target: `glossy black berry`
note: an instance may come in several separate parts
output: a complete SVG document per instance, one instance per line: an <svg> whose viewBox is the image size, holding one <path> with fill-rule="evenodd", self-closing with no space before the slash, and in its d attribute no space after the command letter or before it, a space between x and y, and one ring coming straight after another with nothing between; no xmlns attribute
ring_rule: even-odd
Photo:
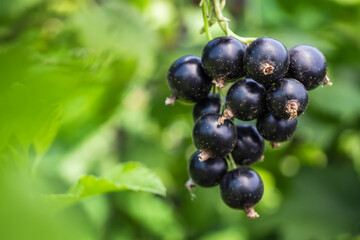
<svg viewBox="0 0 360 240"><path fill-rule="evenodd" d="M266 113L262 117L257 120L257 128L261 136L265 139L272 142L282 142L288 140L292 137L296 130L297 124L297 119L288 120L282 119L276 117L270 112Z"/></svg>
<svg viewBox="0 0 360 240"><path fill-rule="evenodd" d="M169 69L167 77L169 86L172 92L176 97L186 101L195 102L201 100L207 96L212 86L211 80L206 74L202 66L201 58L197 56L184 56L173 63Z"/></svg>
<svg viewBox="0 0 360 240"><path fill-rule="evenodd" d="M264 187L263 182L261 178L258 173L251 169L246 167L241 167L228 172L223 178L220 184L221 195L223 200L229 207L237 209L243 209L251 218L258 217L258 214L254 210L254 205L258 203L261 199L263 195L264 191Z"/></svg>
<svg viewBox="0 0 360 240"><path fill-rule="evenodd" d="M211 187L215 186L219 184L222 178L227 172L227 161L223 158L210 158L205 161L200 161L199 158L200 151L196 151L191 157L189 163L189 173L192 180L198 185L204 187Z"/></svg>
<svg viewBox="0 0 360 240"><path fill-rule="evenodd" d="M302 114L305 110L307 106L308 102L308 95L306 90L302 83L294 79L290 78L284 78L278 82L273 85L267 92L266 98L267 104L271 111L276 117L284 119L293 119Z"/></svg>
<svg viewBox="0 0 360 240"><path fill-rule="evenodd" d="M238 81L232 85L228 91L226 99L227 107L232 113L235 117L241 120L247 121L255 119L259 117L263 112L265 108L266 91L263 86L252 79L247 78Z"/></svg>
<svg viewBox="0 0 360 240"><path fill-rule="evenodd" d="M236 39L229 37L219 37L212 40L207 43L203 50L202 57L202 61L204 68L206 72L212 79L225 81L230 79L234 79L242 77L245 73L243 63L243 57L246 49L245 45Z"/></svg>
<svg viewBox="0 0 360 240"><path fill-rule="evenodd" d="M244 62L245 68L247 75L262 84L266 87L268 87L275 82L280 79L284 77L288 69L289 65L289 58L287 50L284 45L280 42L276 40L271 38L264 37L257 39L250 44L246 50L244 57Z"/></svg>
<svg viewBox="0 0 360 240"><path fill-rule="evenodd" d="M327 66L326 60L324 56L317 48L307 45L301 45L293 47L289 50L290 62L289 70L288 75L298 80L305 86L308 91L322 84L326 76Z"/></svg>
<svg viewBox="0 0 360 240"><path fill-rule="evenodd" d="M248 124L240 124L236 126L237 134L237 142L234 149L231 153L235 162L240 165L250 165L256 162L262 158L265 149L265 145L263 137L259 133L255 126Z"/></svg>
<svg viewBox="0 0 360 240"><path fill-rule="evenodd" d="M221 104L220 99L218 95L209 94L207 97L198 102L194 105L192 114L193 120L194 121L195 121L201 116L208 113L215 113L219 114L221 109Z"/></svg>
<svg viewBox="0 0 360 240"><path fill-rule="evenodd" d="M210 113L202 116L197 120L194 126L193 131L193 140L195 145L197 149L201 150L206 156L201 160L205 160L208 157L223 157L230 153L233 149L236 143L236 129L234 125L231 121L226 119L222 125L218 125L218 119L222 116L219 114L214 114Z"/></svg>

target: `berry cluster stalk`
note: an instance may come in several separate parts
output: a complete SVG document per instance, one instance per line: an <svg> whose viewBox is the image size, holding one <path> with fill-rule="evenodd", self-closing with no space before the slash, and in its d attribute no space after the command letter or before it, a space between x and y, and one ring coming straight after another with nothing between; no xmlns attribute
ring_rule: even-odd
<svg viewBox="0 0 360 240"><path fill-rule="evenodd" d="M226 4L226 0L203 0L200 2L200 6L202 6L202 10L204 23L204 28L199 32L201 33L205 32L208 40L209 42L212 38L209 28L217 21L220 27L226 35L226 36L230 36L237 39L245 44L249 44L257 38L247 38L239 36L232 31L229 26L229 23L227 23L231 20L227 18L223 15L222 11Z"/></svg>
<svg viewBox="0 0 360 240"><path fill-rule="evenodd" d="M202 0L200 4L201 7L202 5L202 12L204 24L204 28L207 38L208 41L210 41L212 40L212 36L210 31L209 30L209 16L210 18L208 11L210 8L209 2L205 0Z"/></svg>

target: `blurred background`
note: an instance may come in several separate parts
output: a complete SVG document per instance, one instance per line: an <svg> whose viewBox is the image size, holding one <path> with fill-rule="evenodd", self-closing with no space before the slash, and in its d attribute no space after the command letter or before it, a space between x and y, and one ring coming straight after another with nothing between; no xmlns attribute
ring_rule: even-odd
<svg viewBox="0 0 360 240"><path fill-rule="evenodd" d="M317 88L309 93L309 105L306 113L299 118L298 128L294 138L275 150L266 145L265 162L253 165L265 182L265 194L256 208L261 217L255 220L248 220L243 212L230 209L222 202L218 187L207 189L196 188L197 199L193 202L183 184L188 180L187 159L195 150L191 138L193 123L191 117L192 105L176 102L174 107L165 107L164 100L170 93L166 81L167 70L173 61L186 54L200 55L207 38L198 32L202 25L201 10L195 0L171 1L167 0L1 0L0 7L0 240L27 239L165 239L238 240L257 239L312 240L333 239L337 240L360 239L360 0L307 0L299 1L277 0L228 0L223 14L231 19L230 26L237 35L248 37L273 37L283 42L288 49L299 44L310 44L320 49L328 60L328 74L334 85ZM119 185L113 186L106 180L99 185L87 184L89 179L77 182L83 175L104 177L106 172L117 167L130 174L114 180ZM217 25L210 28L214 37L224 35Z"/></svg>

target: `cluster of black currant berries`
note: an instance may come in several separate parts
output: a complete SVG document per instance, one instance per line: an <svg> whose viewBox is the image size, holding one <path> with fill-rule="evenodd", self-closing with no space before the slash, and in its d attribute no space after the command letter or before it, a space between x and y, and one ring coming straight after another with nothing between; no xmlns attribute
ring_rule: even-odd
<svg viewBox="0 0 360 240"><path fill-rule="evenodd" d="M166 100L166 104L174 104L176 99L195 103L193 110L193 119L195 123L193 130L193 142L198 150L190 157L189 168L190 179L187 184L188 188L192 188L196 185L204 187L212 187L220 184L221 195L224 202L229 206L236 209L243 209L251 219L258 216L253 207L261 200L264 190L263 181L257 172L246 166L262 160L265 147L264 139L270 142L271 146L278 147L279 143L290 139L296 130L297 124L297 117L305 111L308 103L308 96L307 91L322 85L330 83L326 75L327 65L323 54L316 48L306 45L301 45L294 47L288 51L282 43L274 39L265 37L256 39L248 46L232 37L218 37L208 42L202 51L202 58L195 56L185 56L175 61L171 66L168 72L168 83L172 93L172 97ZM256 127L248 124L233 125L233 117L244 121L257 120ZM227 92L226 98L222 96L222 88L228 83L233 83ZM212 88L220 93L209 93ZM230 165L233 169L228 171Z"/></svg>

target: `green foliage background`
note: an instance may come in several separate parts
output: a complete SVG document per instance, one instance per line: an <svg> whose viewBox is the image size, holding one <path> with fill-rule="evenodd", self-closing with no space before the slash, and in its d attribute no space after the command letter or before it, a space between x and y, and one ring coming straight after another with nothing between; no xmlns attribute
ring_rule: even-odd
<svg viewBox="0 0 360 240"><path fill-rule="evenodd" d="M202 25L201 10L192 1L148 0L1 0L0 7L0 239L12 240L17 239L174 239L228 240L265 239L335 239L339 240L360 239L360 0L311 0L298 1L276 0L228 1L225 15L231 18L230 26L238 35L253 37L269 36L281 40L288 48L300 44L309 44L318 47L328 59L328 74L335 85L316 89L309 94L310 100L306 113L300 117L296 137L275 151L267 145L264 163L257 163L254 167L265 181L265 194L257 209L261 217L255 220L247 220L243 213L229 208L221 201L218 188L196 190L197 200L192 202L184 186L187 179L187 160L194 150L191 139L191 105L177 102L174 107L164 107L164 98L170 94L166 82L167 69L175 59L188 54L200 55L207 38L198 32ZM215 25L211 30L214 36L224 35Z"/></svg>

